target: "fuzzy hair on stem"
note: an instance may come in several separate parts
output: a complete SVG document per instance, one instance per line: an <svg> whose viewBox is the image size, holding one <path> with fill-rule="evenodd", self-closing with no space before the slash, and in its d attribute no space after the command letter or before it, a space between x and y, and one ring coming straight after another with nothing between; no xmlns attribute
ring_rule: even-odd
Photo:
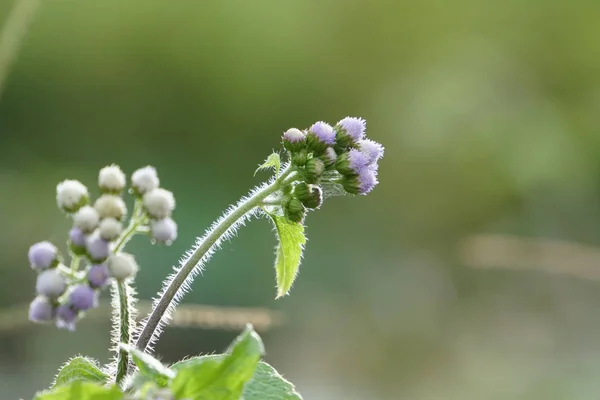
<svg viewBox="0 0 600 400"><path fill-rule="evenodd" d="M240 199L236 205L229 208L206 232L202 237L197 238L195 245L181 258L178 267L173 267L173 272L166 279L161 290L153 301L152 311L138 326L134 333L137 348L146 352L151 352L154 344L171 318L176 306L190 289L194 278L202 271L204 266L221 246L223 242L227 241L234 237L238 229L246 223L251 217L256 215L264 199L293 181L295 173L288 163L278 178L273 177L266 183L262 184L250 191L249 195Z"/></svg>

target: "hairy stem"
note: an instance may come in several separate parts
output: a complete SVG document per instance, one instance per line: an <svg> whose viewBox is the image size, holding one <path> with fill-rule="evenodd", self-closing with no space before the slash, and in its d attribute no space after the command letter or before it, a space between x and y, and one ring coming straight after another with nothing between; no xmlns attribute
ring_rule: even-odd
<svg viewBox="0 0 600 400"><path fill-rule="evenodd" d="M191 283L191 279L199 272L199 267L208 260L221 241L233 235L237 226L243 223L248 216L257 208L261 206L266 198L294 180L295 173L292 168L288 166L277 179L255 191L250 197L241 200L236 206L232 208L206 232L204 237L198 239L197 244L193 249L189 251L187 256L181 263L175 274L166 280L162 290L153 305L152 311L143 323L136 342L136 347L143 351L147 350L148 346L157 338L161 327L168 319L174 306L181 298Z"/></svg>
<svg viewBox="0 0 600 400"><path fill-rule="evenodd" d="M116 362L115 383L120 384L128 372L129 360L129 356L127 352L119 348L120 343L130 344L131 334L134 317L133 313L134 291L127 282L121 281L115 281L113 284L112 293L114 297L113 306L115 308L113 312L113 348L116 353ZM141 200L136 200L130 223L120 237L114 249L115 253L123 249L127 243L138 231L143 222L142 207Z"/></svg>
<svg viewBox="0 0 600 400"><path fill-rule="evenodd" d="M22 42L29 26L40 4L40 0L16 0L0 33L0 97L4 88L5 81L16 58Z"/></svg>

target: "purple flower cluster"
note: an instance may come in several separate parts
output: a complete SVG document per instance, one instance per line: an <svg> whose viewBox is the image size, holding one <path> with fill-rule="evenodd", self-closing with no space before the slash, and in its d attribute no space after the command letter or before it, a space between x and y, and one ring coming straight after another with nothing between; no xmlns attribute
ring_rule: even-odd
<svg viewBox="0 0 600 400"><path fill-rule="evenodd" d="M101 168L98 179L101 195L91 206L88 189L79 181L65 180L57 186L57 204L74 222L68 234L69 252L74 259L70 268L62 263L62 259L56 246L46 240L30 246L28 256L31 267L38 273L36 284L37 297L30 304L29 319L34 322L55 322L58 327L73 330L77 320L85 312L97 306L100 291L113 280L121 281L130 278L137 270L135 259L125 253L117 252L117 244L122 238L123 224L127 211L122 195L127 185L126 176L116 164ZM169 243L176 239L177 225L170 217L176 203L172 193L160 188L155 168L149 166L137 170L132 176L132 192L142 207L133 217L130 225L149 232L154 242ZM79 263L75 257L81 257L84 261L82 268ZM127 234L134 234L140 230L129 230Z"/></svg>

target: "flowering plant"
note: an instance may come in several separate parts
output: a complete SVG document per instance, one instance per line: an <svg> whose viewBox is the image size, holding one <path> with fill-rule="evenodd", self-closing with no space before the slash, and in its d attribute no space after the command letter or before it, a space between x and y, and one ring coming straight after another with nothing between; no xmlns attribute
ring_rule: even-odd
<svg viewBox="0 0 600 400"><path fill-rule="evenodd" d="M139 268L133 255L123 251L133 235L146 234L154 243L171 244L177 237L177 225L171 216L175 208L175 195L161 187L156 169L148 165L132 173L128 192L134 197L134 205L126 227L127 207L123 197L127 187L127 177L117 165L111 165L100 169L98 180L101 195L92 203L87 187L77 180L66 180L58 184L56 198L58 206L74 222L68 236L69 263L65 261L54 244L44 241L33 244L28 254L31 267L37 273L36 296L29 307L29 320L38 323L53 323L59 328L75 331L78 321L97 306L99 292L110 285L112 294L113 320L112 348L114 361L105 367L86 357L74 357L61 367L51 388L36 395L37 400L73 399L82 400L120 399L177 400L294 399L301 398L292 385L261 359L264 353L262 341L250 324L224 354L194 357L166 366L151 355L152 348L175 308L213 253L251 217L266 217L272 221L279 241L276 251L275 267L278 298L288 294L297 275L305 243L304 222L307 213L320 208L327 197L337 195L366 195L377 185L378 161L383 157L383 146L365 137L365 120L347 116L333 127L324 122L317 122L305 131L294 128L287 130L282 137L285 159L283 164L279 153L272 153L257 170L273 169L275 175L267 182L257 187L219 218L183 257L171 275L166 278L148 316L137 323L134 280Z"/></svg>

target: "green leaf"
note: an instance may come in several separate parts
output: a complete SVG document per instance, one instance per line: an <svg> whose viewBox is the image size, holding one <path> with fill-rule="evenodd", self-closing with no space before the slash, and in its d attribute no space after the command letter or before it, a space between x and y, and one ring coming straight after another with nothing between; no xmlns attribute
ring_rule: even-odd
<svg viewBox="0 0 600 400"><path fill-rule="evenodd" d="M254 174L255 176L258 171L265 170L272 168L275 170L276 177L280 176L279 175L280 170L281 162L279 154L274 152L270 155L269 156L263 164L258 167Z"/></svg>
<svg viewBox="0 0 600 400"><path fill-rule="evenodd" d="M178 363L176 376L171 384L171 388L176 398L185 398L191 400L239 400L242 395L245 383L251 379L264 352L264 347L261 339L249 325L244 332L233 342L226 354L220 357L197 358Z"/></svg>
<svg viewBox="0 0 600 400"><path fill-rule="evenodd" d="M291 221L286 218L270 214L276 229L279 241L276 252L276 259L275 263L277 287L277 298L284 296L288 293L296 277L301 262L303 247L306 242L306 238L304 234L304 225Z"/></svg>
<svg viewBox="0 0 600 400"><path fill-rule="evenodd" d="M59 371L52 386L55 387L67 384L76 381L86 381L102 383L106 383L110 377L99 369L97 362L93 360L82 356L78 356L69 360Z"/></svg>
<svg viewBox="0 0 600 400"><path fill-rule="evenodd" d="M105 387L98 383L81 381L74 381L68 384L53 388L52 390L46 392L38 393L33 400L119 400L123 399L123 393L115 386Z"/></svg>
<svg viewBox="0 0 600 400"><path fill-rule="evenodd" d="M125 344L121 344L120 347L127 352L131 356L133 361L139 369L138 375L142 378L138 381L145 381L150 380L157 383L161 387L166 386L171 379L175 376L174 372L165 366L158 360L150 355L143 352L133 346Z"/></svg>

